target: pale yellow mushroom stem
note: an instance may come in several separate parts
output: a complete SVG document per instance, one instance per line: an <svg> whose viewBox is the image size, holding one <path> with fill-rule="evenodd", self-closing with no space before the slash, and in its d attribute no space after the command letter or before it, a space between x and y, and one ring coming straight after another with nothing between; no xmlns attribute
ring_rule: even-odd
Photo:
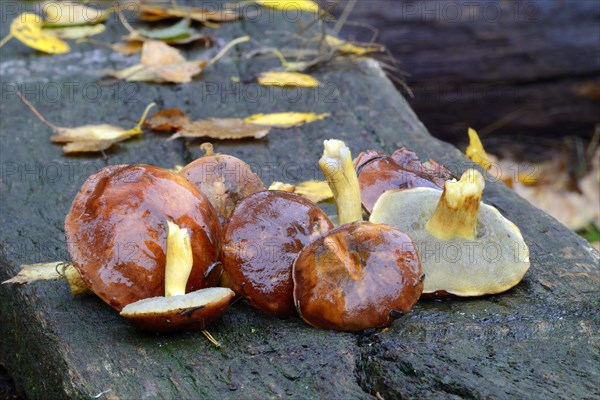
<svg viewBox="0 0 600 400"><path fill-rule="evenodd" d="M193 263L193 258L190 235L187 229L183 229L173 222L168 221L168 230L165 273L165 296L185 295L186 285L192 269Z"/></svg>
<svg viewBox="0 0 600 400"><path fill-rule="evenodd" d="M450 240L456 238L462 238L468 240L473 240L477 232L477 225L478 213L485 183L483 177L479 171L473 169L469 169L463 173L459 181L454 180L446 181L443 192L436 209L433 215L426 225L427 231L440 240Z"/></svg>
<svg viewBox="0 0 600 400"><path fill-rule="evenodd" d="M70 263L64 270L64 275L68 283L70 288L73 295L78 295L90 292L89 288L87 286L83 280L78 270Z"/></svg>
<svg viewBox="0 0 600 400"><path fill-rule="evenodd" d="M354 168L350 150L342 140L324 140L324 153L319 161L319 165L322 170L333 193L337 208L339 225L350 223L357 221L362 221L362 211L359 182Z"/></svg>

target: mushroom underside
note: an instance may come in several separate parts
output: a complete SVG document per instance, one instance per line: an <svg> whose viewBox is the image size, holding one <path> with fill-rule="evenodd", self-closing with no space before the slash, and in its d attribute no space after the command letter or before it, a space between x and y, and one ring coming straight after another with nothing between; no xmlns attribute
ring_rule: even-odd
<svg viewBox="0 0 600 400"><path fill-rule="evenodd" d="M424 294L442 291L459 296L476 296L504 292L519 283L529 267L529 251L518 228L494 207L481 203L478 215L476 236L473 241L457 238L450 240L440 240L429 233L425 227L435 211L442 192L428 188L417 188L408 190L394 190L386 192L376 203L370 218L371 222L384 224L401 229L411 237L419 253L425 276Z"/></svg>

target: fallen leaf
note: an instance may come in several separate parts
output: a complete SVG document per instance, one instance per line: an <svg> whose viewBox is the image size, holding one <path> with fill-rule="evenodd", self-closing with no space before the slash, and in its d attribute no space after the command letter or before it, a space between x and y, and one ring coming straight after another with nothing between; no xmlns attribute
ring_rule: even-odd
<svg viewBox="0 0 600 400"><path fill-rule="evenodd" d="M200 73L207 64L205 60L191 61L186 61L178 50L160 41L151 40L143 42L142 53L140 60L142 62L122 70L115 71L111 70L101 72L119 79L129 81L140 81L162 83L183 83L190 82L192 78Z"/></svg>
<svg viewBox="0 0 600 400"><path fill-rule="evenodd" d="M52 262L48 263L41 263L21 265L21 270L13 277L1 283L4 284L26 284L42 280L58 280L63 278L64 276L61 270L66 266L71 265L63 262Z"/></svg>
<svg viewBox="0 0 600 400"><path fill-rule="evenodd" d="M276 190L294 193L296 186L292 184L276 181L269 186L268 190Z"/></svg>
<svg viewBox="0 0 600 400"><path fill-rule="evenodd" d="M333 198L333 194L328 183L325 181L309 180L296 185L295 193L300 195L316 203Z"/></svg>
<svg viewBox="0 0 600 400"><path fill-rule="evenodd" d="M133 35L138 34L146 38L157 40L168 40L179 39L190 36L192 33L191 26L191 22L189 18L185 18L170 27L150 30L144 29L136 29Z"/></svg>
<svg viewBox="0 0 600 400"><path fill-rule="evenodd" d="M309 0L255 0L256 3L264 7L270 8L283 11L298 11L296 10L318 13L320 10L319 5L315 1Z"/></svg>
<svg viewBox="0 0 600 400"><path fill-rule="evenodd" d="M42 4L42 11L44 15L44 25L57 27L62 26L91 25L105 21L113 9L104 10L94 7L88 6L72 1L47 1Z"/></svg>
<svg viewBox="0 0 600 400"><path fill-rule="evenodd" d="M213 118L191 122L182 127L178 132L171 137L170 140L180 137L207 137L215 139L232 139L253 138L258 139L262 138L268 134L270 129L267 127L250 124L239 118L225 118L221 119Z"/></svg>
<svg viewBox="0 0 600 400"><path fill-rule="evenodd" d="M330 35L326 35L325 40L328 45L335 48L339 53L356 55L361 56L376 52L381 52L385 50L385 47L382 45L370 45L362 46L353 44L342 40L336 37Z"/></svg>
<svg viewBox="0 0 600 400"><path fill-rule="evenodd" d="M113 50L121 53L126 55L130 55L138 53L142 51L144 41L128 41L121 43L116 43L111 46Z"/></svg>
<svg viewBox="0 0 600 400"><path fill-rule="evenodd" d="M53 35L61 39L69 39L73 40L80 39L92 36L97 35L104 32L106 28L104 24L97 24L95 25L88 25L68 27L60 28L56 28L44 29L44 31Z"/></svg>
<svg viewBox="0 0 600 400"><path fill-rule="evenodd" d="M253 124L281 128L289 128L299 126L303 124L325 119L331 114L327 113L319 114L311 113L285 112L283 113L261 114L256 114L245 118L244 121Z"/></svg>
<svg viewBox="0 0 600 400"><path fill-rule="evenodd" d="M223 22L236 20L240 17L239 13L232 10L212 10L200 8L184 7L174 7L170 8L151 6L142 4L140 9L139 18L148 21L156 21L176 17L185 17L202 23L211 22Z"/></svg>
<svg viewBox="0 0 600 400"><path fill-rule="evenodd" d="M63 144L63 152L67 154L85 152L99 152L107 149L114 144L127 139L131 137L142 133L141 127L150 109L156 105L152 103L147 106L137 125L133 128L128 130L109 124L87 125L76 127L61 127L54 125L49 122L23 97L21 93L17 92L19 98L34 114L38 119L52 130L53 134L51 140L55 143L59 143Z"/></svg>
<svg viewBox="0 0 600 400"><path fill-rule="evenodd" d="M190 123L189 117L183 113L180 109L165 109L156 113L145 122L144 125L155 131L172 131L181 129Z"/></svg>
<svg viewBox="0 0 600 400"><path fill-rule="evenodd" d="M47 32L42 30L42 23L41 19L38 15L31 13L22 13L13 20L10 27L10 34L3 38L0 43L0 47L13 37L30 47L43 52L51 54L59 54L69 52L70 48L68 44L57 37Z"/></svg>
<svg viewBox="0 0 600 400"><path fill-rule="evenodd" d="M466 156L474 162L478 164L486 170L490 169L492 165L490 159L484 149L477 132L473 129L469 127L468 132L470 142L466 150Z"/></svg>
<svg viewBox="0 0 600 400"><path fill-rule="evenodd" d="M307 74L296 72L287 72L272 71L263 73L257 78L258 84L265 86L301 87L314 88L318 87L320 84L318 80Z"/></svg>

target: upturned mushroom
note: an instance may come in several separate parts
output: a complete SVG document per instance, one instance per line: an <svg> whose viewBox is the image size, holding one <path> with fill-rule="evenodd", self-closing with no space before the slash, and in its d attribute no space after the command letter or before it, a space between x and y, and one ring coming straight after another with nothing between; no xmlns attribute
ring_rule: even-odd
<svg viewBox="0 0 600 400"><path fill-rule="evenodd" d="M259 176L252 172L250 166L240 159L229 155L214 153L211 143L205 143L201 146L207 151L205 155L185 166L179 173L185 177L202 191L217 211L223 224L230 216L238 202L249 195L266 190L264 185Z"/></svg>
<svg viewBox="0 0 600 400"><path fill-rule="evenodd" d="M421 295L423 276L417 252L410 238L398 229L363 221L358 180L352 162L350 151L341 140L325 140L324 153L319 163L332 189L338 210L338 220L342 225L305 247L295 260L293 269L294 289L294 299L298 313L308 323L316 327L345 331L353 331L386 326L411 309Z"/></svg>
<svg viewBox="0 0 600 400"><path fill-rule="evenodd" d="M401 148L389 156L382 152L372 150L368 150L359 154L354 163L360 185L362 205L367 212L371 212L376 201L386 190L420 187L428 187L442 190L445 180L453 178L452 173L440 164L433 160L423 163L419 159L415 153L405 148Z"/></svg>
<svg viewBox="0 0 600 400"><path fill-rule="evenodd" d="M65 221L65 230L68 248L74 267L78 270L85 284L104 301L119 311L126 305L142 299L163 295L166 257L167 221L172 221L190 231L193 260L192 269L185 290L190 291L215 285L220 277L213 272L220 255L221 228L216 212L204 195L191 183L182 176L161 168L142 165L117 165L104 168L86 181L74 201Z"/></svg>
<svg viewBox="0 0 600 400"><path fill-rule="evenodd" d="M247 299L251 305L266 312L281 316L296 314L293 298L292 265L298 253L308 244L333 228L333 224L318 206L297 194L274 190L257 193L249 196L239 202L224 229L223 258L223 266L232 288Z"/></svg>
<svg viewBox="0 0 600 400"><path fill-rule="evenodd" d="M481 202L484 185L483 176L477 170L469 169L461 177L459 181L453 180L446 181L443 192L429 188L419 188L388 191L379 198L370 217L370 221L400 228L411 236L417 247L426 277L423 293L438 296L477 296L504 292L520 282L529 267L529 250L518 228L495 208Z"/></svg>
<svg viewBox="0 0 600 400"><path fill-rule="evenodd" d="M155 332L168 332L188 330L202 331L214 344L219 345L205 329L208 324L220 317L228 306L235 293L229 289L212 287L201 289L186 294L186 287L194 262L194 256L192 250L191 237L187 229L183 229L168 220L168 231L164 280L164 296L160 296L143 299L125 306L121 311L121 315L127 318L135 325L142 329Z"/></svg>

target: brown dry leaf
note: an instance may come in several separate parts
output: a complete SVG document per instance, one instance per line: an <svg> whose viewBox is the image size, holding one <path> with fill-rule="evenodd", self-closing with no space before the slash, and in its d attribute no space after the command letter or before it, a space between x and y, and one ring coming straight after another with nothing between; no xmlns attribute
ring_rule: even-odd
<svg viewBox="0 0 600 400"><path fill-rule="evenodd" d="M156 131L172 131L181 129L190 123L189 117L183 113L180 109L166 109L158 112L145 121L144 125Z"/></svg>
<svg viewBox="0 0 600 400"><path fill-rule="evenodd" d="M245 118L244 121L253 124L281 128L290 128L327 118L331 114L327 113L319 114L311 113L289 112L282 113L262 114L255 114Z"/></svg>
<svg viewBox="0 0 600 400"><path fill-rule="evenodd" d="M140 8L139 18L148 21L157 21L176 17L189 18L196 21L204 23L209 22L224 22L236 20L240 18L240 14L232 10L212 10L200 8L184 7L175 7L169 8L146 5L142 4Z"/></svg>
<svg viewBox="0 0 600 400"><path fill-rule="evenodd" d="M207 137L215 139L232 139L253 138L258 139L262 138L268 134L270 129L269 127L261 126L250 124L239 118L225 118L221 119L213 118L191 122L184 126L175 134L169 139L171 140L180 137Z"/></svg>
<svg viewBox="0 0 600 400"><path fill-rule="evenodd" d="M128 41L121 43L116 43L111 46L113 50L121 53L126 55L130 55L138 53L142 51L144 41Z"/></svg>
<svg viewBox="0 0 600 400"><path fill-rule="evenodd" d="M327 200L333 198L333 194L328 183L325 181L310 180L301 183L297 185L295 189L295 193L300 195L310 200L315 203Z"/></svg>
<svg viewBox="0 0 600 400"><path fill-rule="evenodd" d="M191 61L186 61L178 50L161 41L155 40L144 41L140 63L122 70L116 70L102 71L106 74L122 80L131 81L140 81L162 83L186 83L191 81L193 77L199 74L207 64L205 60Z"/></svg>

